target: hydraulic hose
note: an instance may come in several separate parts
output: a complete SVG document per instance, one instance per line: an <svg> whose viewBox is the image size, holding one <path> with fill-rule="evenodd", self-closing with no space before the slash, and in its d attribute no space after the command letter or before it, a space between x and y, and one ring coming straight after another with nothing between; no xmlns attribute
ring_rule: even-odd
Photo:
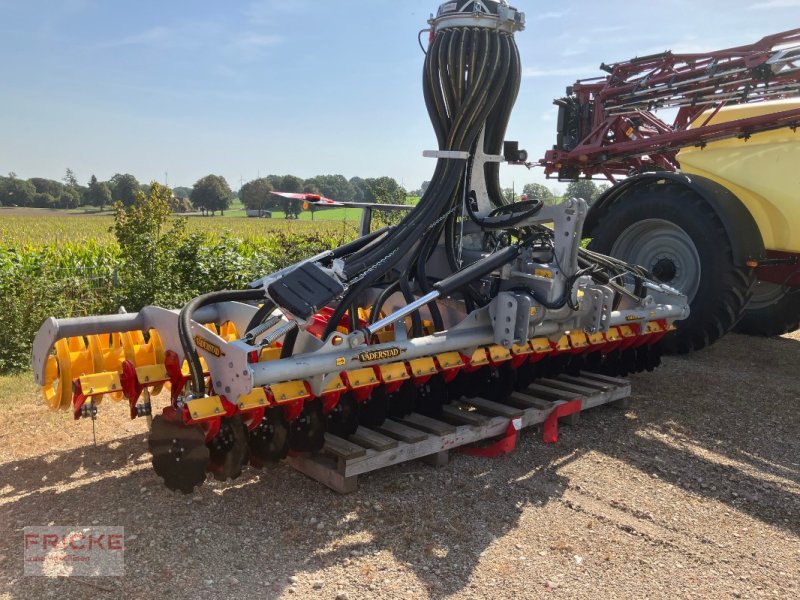
<svg viewBox="0 0 800 600"><path fill-rule="evenodd" d="M478 9L474 3L460 0L443 6L434 24L434 35L425 57L422 91L440 151L474 154L481 132L485 130L483 151L490 154L500 154L511 111L519 89L521 75L519 55L513 36L518 27L501 17L500 2L487 1L488 13L477 14ZM350 305L359 300L368 287L386 278L394 269L408 275L400 285L407 302L413 301L413 283L424 292L431 289L425 268L437 243L444 237L447 257L451 269L457 269L453 239L455 232L453 216L464 199L463 186L469 165L466 159L439 158L429 186L417 205L377 243L368 244L344 258L343 276L352 283L328 320L323 337L333 333ZM486 167L485 172L491 202L499 207L504 205L497 162ZM523 220L519 214L504 214L491 217L488 223L500 227ZM437 329L444 326L438 309L432 301L429 307ZM475 292L466 288L465 295L471 296ZM411 318L420 319L416 311Z"/></svg>

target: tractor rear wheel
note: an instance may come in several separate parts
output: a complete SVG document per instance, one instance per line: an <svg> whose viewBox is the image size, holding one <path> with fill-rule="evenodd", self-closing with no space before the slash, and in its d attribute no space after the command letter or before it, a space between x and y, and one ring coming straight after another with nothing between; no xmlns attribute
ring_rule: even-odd
<svg viewBox="0 0 800 600"><path fill-rule="evenodd" d="M664 184L636 190L614 202L589 235L592 239L589 248L642 266L651 272L655 279L676 288L688 297L690 304L690 317L676 323L677 331L664 339L664 351L682 353L703 348L713 343L734 327L749 301L754 277L749 269L734 265L732 243L716 211L698 194L686 187Z"/></svg>
<svg viewBox="0 0 800 600"><path fill-rule="evenodd" d="M800 289L783 286L773 283L757 282L753 289L753 296L742 317L736 327L736 331L745 334L771 337L781 335L797 330L800 326Z"/></svg>

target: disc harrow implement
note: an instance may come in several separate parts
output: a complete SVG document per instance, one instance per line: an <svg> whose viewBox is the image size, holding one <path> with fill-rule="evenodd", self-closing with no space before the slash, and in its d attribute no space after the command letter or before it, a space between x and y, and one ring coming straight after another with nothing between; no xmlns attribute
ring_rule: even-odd
<svg viewBox="0 0 800 600"><path fill-rule="evenodd" d="M588 207L582 199L569 199L553 207L537 202L505 204L498 179L506 127L518 89L521 70L513 34L524 27L524 15L504 2L460 0L443 5L431 20L431 39L425 62L424 92L440 149L425 153L437 160L430 188L397 225L372 232L365 229L359 239L253 281L247 289L218 291L195 298L178 310L147 306L135 313L45 321L34 341L33 368L48 407L72 411L76 419L103 415L102 399L127 402L131 418L152 417L149 445L155 470L169 488L189 493L210 474L221 481L238 477L247 463L257 468L295 453L316 453L326 444L326 433L342 438L357 437L362 428L380 428L387 419L435 419L460 399L478 397L499 403L541 378L578 373L584 368L614 376L656 368L660 359L659 343L688 312L685 296L654 280L644 269L582 249L579 233Z"/></svg>

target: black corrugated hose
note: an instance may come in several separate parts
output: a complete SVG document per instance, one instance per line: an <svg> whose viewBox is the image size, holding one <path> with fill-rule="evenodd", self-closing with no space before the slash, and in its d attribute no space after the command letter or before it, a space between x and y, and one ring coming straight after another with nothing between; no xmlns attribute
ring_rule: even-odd
<svg viewBox="0 0 800 600"><path fill-rule="evenodd" d="M426 55L423 77L424 97L440 150L474 153L481 132L485 125L484 152L499 155L511 111L518 92L521 76L519 54L512 34L486 28L445 28L437 32ZM344 275L349 279L362 278L350 288L331 316L322 337L326 337L333 332L347 309L366 289L380 281L401 262L411 266L408 271L422 289L430 289L425 272L425 263L443 232L447 236L454 235L453 214L463 200L462 186L468 161L439 158L429 186L419 202L394 229L383 238L380 244L357 251L345 259ZM497 163L486 167L487 183L490 199L496 206L504 205ZM435 325L441 327L441 317L434 312ZM447 243L448 255L453 253L454 244Z"/></svg>

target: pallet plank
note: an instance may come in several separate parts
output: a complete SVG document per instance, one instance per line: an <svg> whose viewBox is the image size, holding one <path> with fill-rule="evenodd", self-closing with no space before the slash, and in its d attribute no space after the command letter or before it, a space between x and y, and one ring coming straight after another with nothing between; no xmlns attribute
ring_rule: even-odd
<svg viewBox="0 0 800 600"><path fill-rule="evenodd" d="M354 434L348 437L352 443L379 451L387 450L395 447L399 444L396 440L361 426L359 426Z"/></svg>
<svg viewBox="0 0 800 600"><path fill-rule="evenodd" d="M443 406L443 411L441 417L442 420L455 425L480 425L486 422L488 418L474 411L467 410L463 405L458 404Z"/></svg>
<svg viewBox="0 0 800 600"><path fill-rule="evenodd" d="M304 456L289 456L283 460L296 470L321 483L340 494L347 494L356 491L357 487L357 477L353 476L346 476L338 469L329 465L328 463L317 456L310 457Z"/></svg>
<svg viewBox="0 0 800 600"><path fill-rule="evenodd" d="M383 424L375 429L379 432L387 436L406 443L414 443L422 441L428 438L428 434L412 427L407 426L394 420L386 420Z"/></svg>
<svg viewBox="0 0 800 600"><path fill-rule="evenodd" d="M507 401L510 404L519 408L528 409L530 408L545 409L551 408L555 405L553 401L543 399L520 392L513 392Z"/></svg>
<svg viewBox="0 0 800 600"><path fill-rule="evenodd" d="M581 376L583 377L613 384L614 385L622 385L629 384L628 380L622 378L618 378L604 375L592 372L581 372Z"/></svg>
<svg viewBox="0 0 800 600"><path fill-rule="evenodd" d="M543 423L557 406L569 400L580 399L583 410L605 404L624 402L631 392L628 380L582 373L577 377L560 376L554 380L540 380L523 392L514 392L504 405L479 398L452 403L444 408L440 420L413 413L402 419L387 420L381 427L370 429L359 428L349 441L326 434L326 446L323 454L288 457L285 462L294 468L340 493L349 493L357 488L358 475L412 460L421 459L432 464L445 464L450 449L502 435L507 429L511 418L521 417L523 428ZM563 419L575 423L580 412ZM464 405L473 406L478 411L468 410ZM480 412L498 415L490 417Z"/></svg>
<svg viewBox="0 0 800 600"><path fill-rule="evenodd" d="M348 476L358 475L388 466L417 459L488 438L501 435L506 431L509 422L507 418L501 417L494 417L481 426L458 426L453 433L442 435L431 435L426 440L413 444L400 443L398 447L381 453L370 452L367 456L346 463L344 474Z"/></svg>
<svg viewBox="0 0 800 600"><path fill-rule="evenodd" d="M565 391L582 395L589 395L597 392L594 389L570 382L564 381L560 379L543 379L539 380L541 384L557 388Z"/></svg>
<svg viewBox="0 0 800 600"><path fill-rule="evenodd" d="M325 442L324 451L337 457L347 460L365 455L366 451L364 447L348 441L340 437L325 432Z"/></svg>
<svg viewBox="0 0 800 600"><path fill-rule="evenodd" d="M523 410L481 398L470 398L465 399L465 403L472 405L481 411L492 416L501 416L511 419L521 417L523 413Z"/></svg>
<svg viewBox="0 0 800 600"><path fill-rule="evenodd" d="M557 398L570 400L577 399L578 395L574 393L568 392L540 384L532 384L526 388L525 392L531 391L540 393L541 395L550 396Z"/></svg>
<svg viewBox="0 0 800 600"><path fill-rule="evenodd" d="M416 413L412 413L398 420L403 424L437 435L446 435L456 432L456 427L438 420Z"/></svg>
<svg viewBox="0 0 800 600"><path fill-rule="evenodd" d="M602 390L604 391L612 389L614 386L606 382L594 381L582 376L577 377L568 375L560 375L558 379L564 381L573 383L591 388L595 390Z"/></svg>

